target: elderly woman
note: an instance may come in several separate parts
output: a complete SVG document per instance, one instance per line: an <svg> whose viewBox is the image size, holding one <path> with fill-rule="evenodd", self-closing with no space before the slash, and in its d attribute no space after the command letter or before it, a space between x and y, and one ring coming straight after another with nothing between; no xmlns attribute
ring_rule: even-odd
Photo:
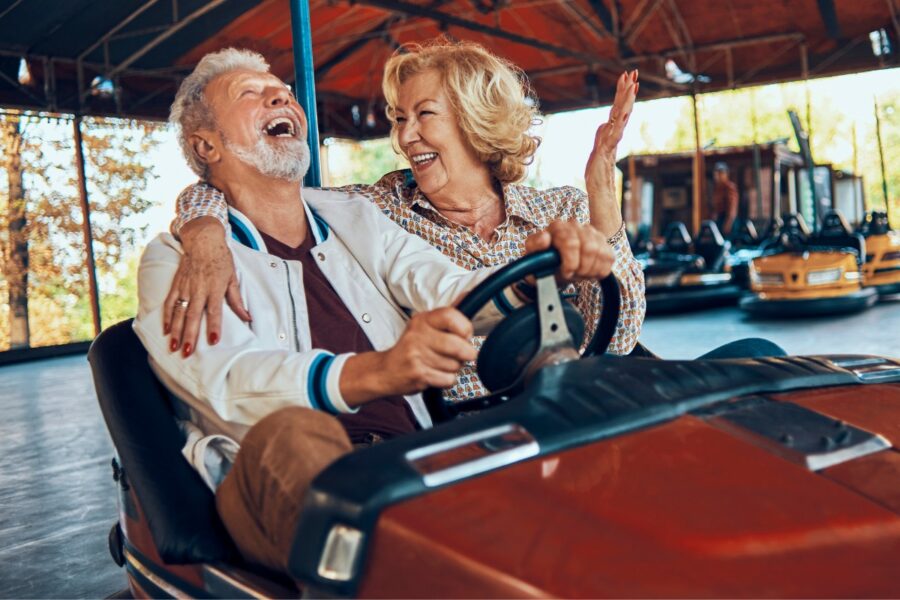
<svg viewBox="0 0 900 600"><path fill-rule="evenodd" d="M608 122L599 126L585 172L586 193L569 186L540 191L520 184L540 141L528 132L538 116L522 71L476 44L441 41L424 46L408 46L387 61L383 82L394 149L409 161L412 169L389 173L372 186L351 186L343 189L364 194L401 227L425 239L462 267L472 269L503 264L524 255L524 240L556 219L589 224L601 232L616 255L613 271L619 281L622 297L621 314L609 351L625 355L635 346L645 314L643 273L632 255L624 235L624 225L614 187L614 156L638 92L637 72L623 73L617 83L616 97ZM220 223L228 227L226 205L220 192L200 182L181 193L174 230L181 236L186 253L167 300L166 328L172 337L171 348L194 347L203 308L208 307L207 335L211 344L220 337L222 295L237 314L248 321L252 318L242 306ZM569 291L586 322L586 340L593 336L603 302L597 282L577 282ZM457 385L446 396L452 400L485 395L471 362L460 371Z"/></svg>

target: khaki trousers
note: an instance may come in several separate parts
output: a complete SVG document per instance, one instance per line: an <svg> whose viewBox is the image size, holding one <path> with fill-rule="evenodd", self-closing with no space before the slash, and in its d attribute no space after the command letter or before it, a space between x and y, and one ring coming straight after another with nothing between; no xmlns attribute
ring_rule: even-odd
<svg viewBox="0 0 900 600"><path fill-rule="evenodd" d="M231 470L216 492L216 501L219 514L245 560L282 572L287 572L287 564L296 527L308 487L317 474L338 458L354 449L337 419L323 412L299 407L278 410L253 426L245 436Z"/></svg>

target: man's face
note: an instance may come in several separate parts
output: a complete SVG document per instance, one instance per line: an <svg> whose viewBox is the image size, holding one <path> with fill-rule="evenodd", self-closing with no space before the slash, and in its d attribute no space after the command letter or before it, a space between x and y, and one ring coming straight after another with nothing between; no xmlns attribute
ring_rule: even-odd
<svg viewBox="0 0 900 600"><path fill-rule="evenodd" d="M309 165L309 149L306 139L307 125L305 114L285 84L272 74L248 70L234 70L212 80L205 89L205 95L213 113L224 147L220 149L224 157L232 155L239 160L254 167L266 176L300 182Z"/></svg>

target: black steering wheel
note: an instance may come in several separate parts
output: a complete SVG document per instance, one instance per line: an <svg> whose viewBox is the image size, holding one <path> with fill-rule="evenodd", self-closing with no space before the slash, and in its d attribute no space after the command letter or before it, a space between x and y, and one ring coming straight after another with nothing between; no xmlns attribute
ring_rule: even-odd
<svg viewBox="0 0 900 600"><path fill-rule="evenodd" d="M585 327L580 313L570 303L561 301L553 276L560 264L560 256L554 248L514 260L483 281L464 297L456 308L471 320L487 303L492 301L507 287L530 275L536 276L536 301L515 310L494 328L483 344L476 364L479 377L490 392L490 396L450 404L445 401L439 388L427 388L422 395L433 422L438 423L450 419L461 411L488 407L502 402L522 388L528 375L543 366L577 358ZM604 306L595 332L581 357L605 354L615 333L620 313L620 293L617 279L611 274L600 282Z"/></svg>

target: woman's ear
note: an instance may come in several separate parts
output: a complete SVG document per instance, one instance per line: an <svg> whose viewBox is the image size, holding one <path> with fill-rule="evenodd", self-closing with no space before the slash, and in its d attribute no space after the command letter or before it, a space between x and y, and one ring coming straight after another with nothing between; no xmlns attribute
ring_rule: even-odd
<svg viewBox="0 0 900 600"><path fill-rule="evenodd" d="M189 139L192 148L196 156L206 165L211 165L221 160L221 154L218 148L218 140L208 132L201 130L192 134Z"/></svg>

